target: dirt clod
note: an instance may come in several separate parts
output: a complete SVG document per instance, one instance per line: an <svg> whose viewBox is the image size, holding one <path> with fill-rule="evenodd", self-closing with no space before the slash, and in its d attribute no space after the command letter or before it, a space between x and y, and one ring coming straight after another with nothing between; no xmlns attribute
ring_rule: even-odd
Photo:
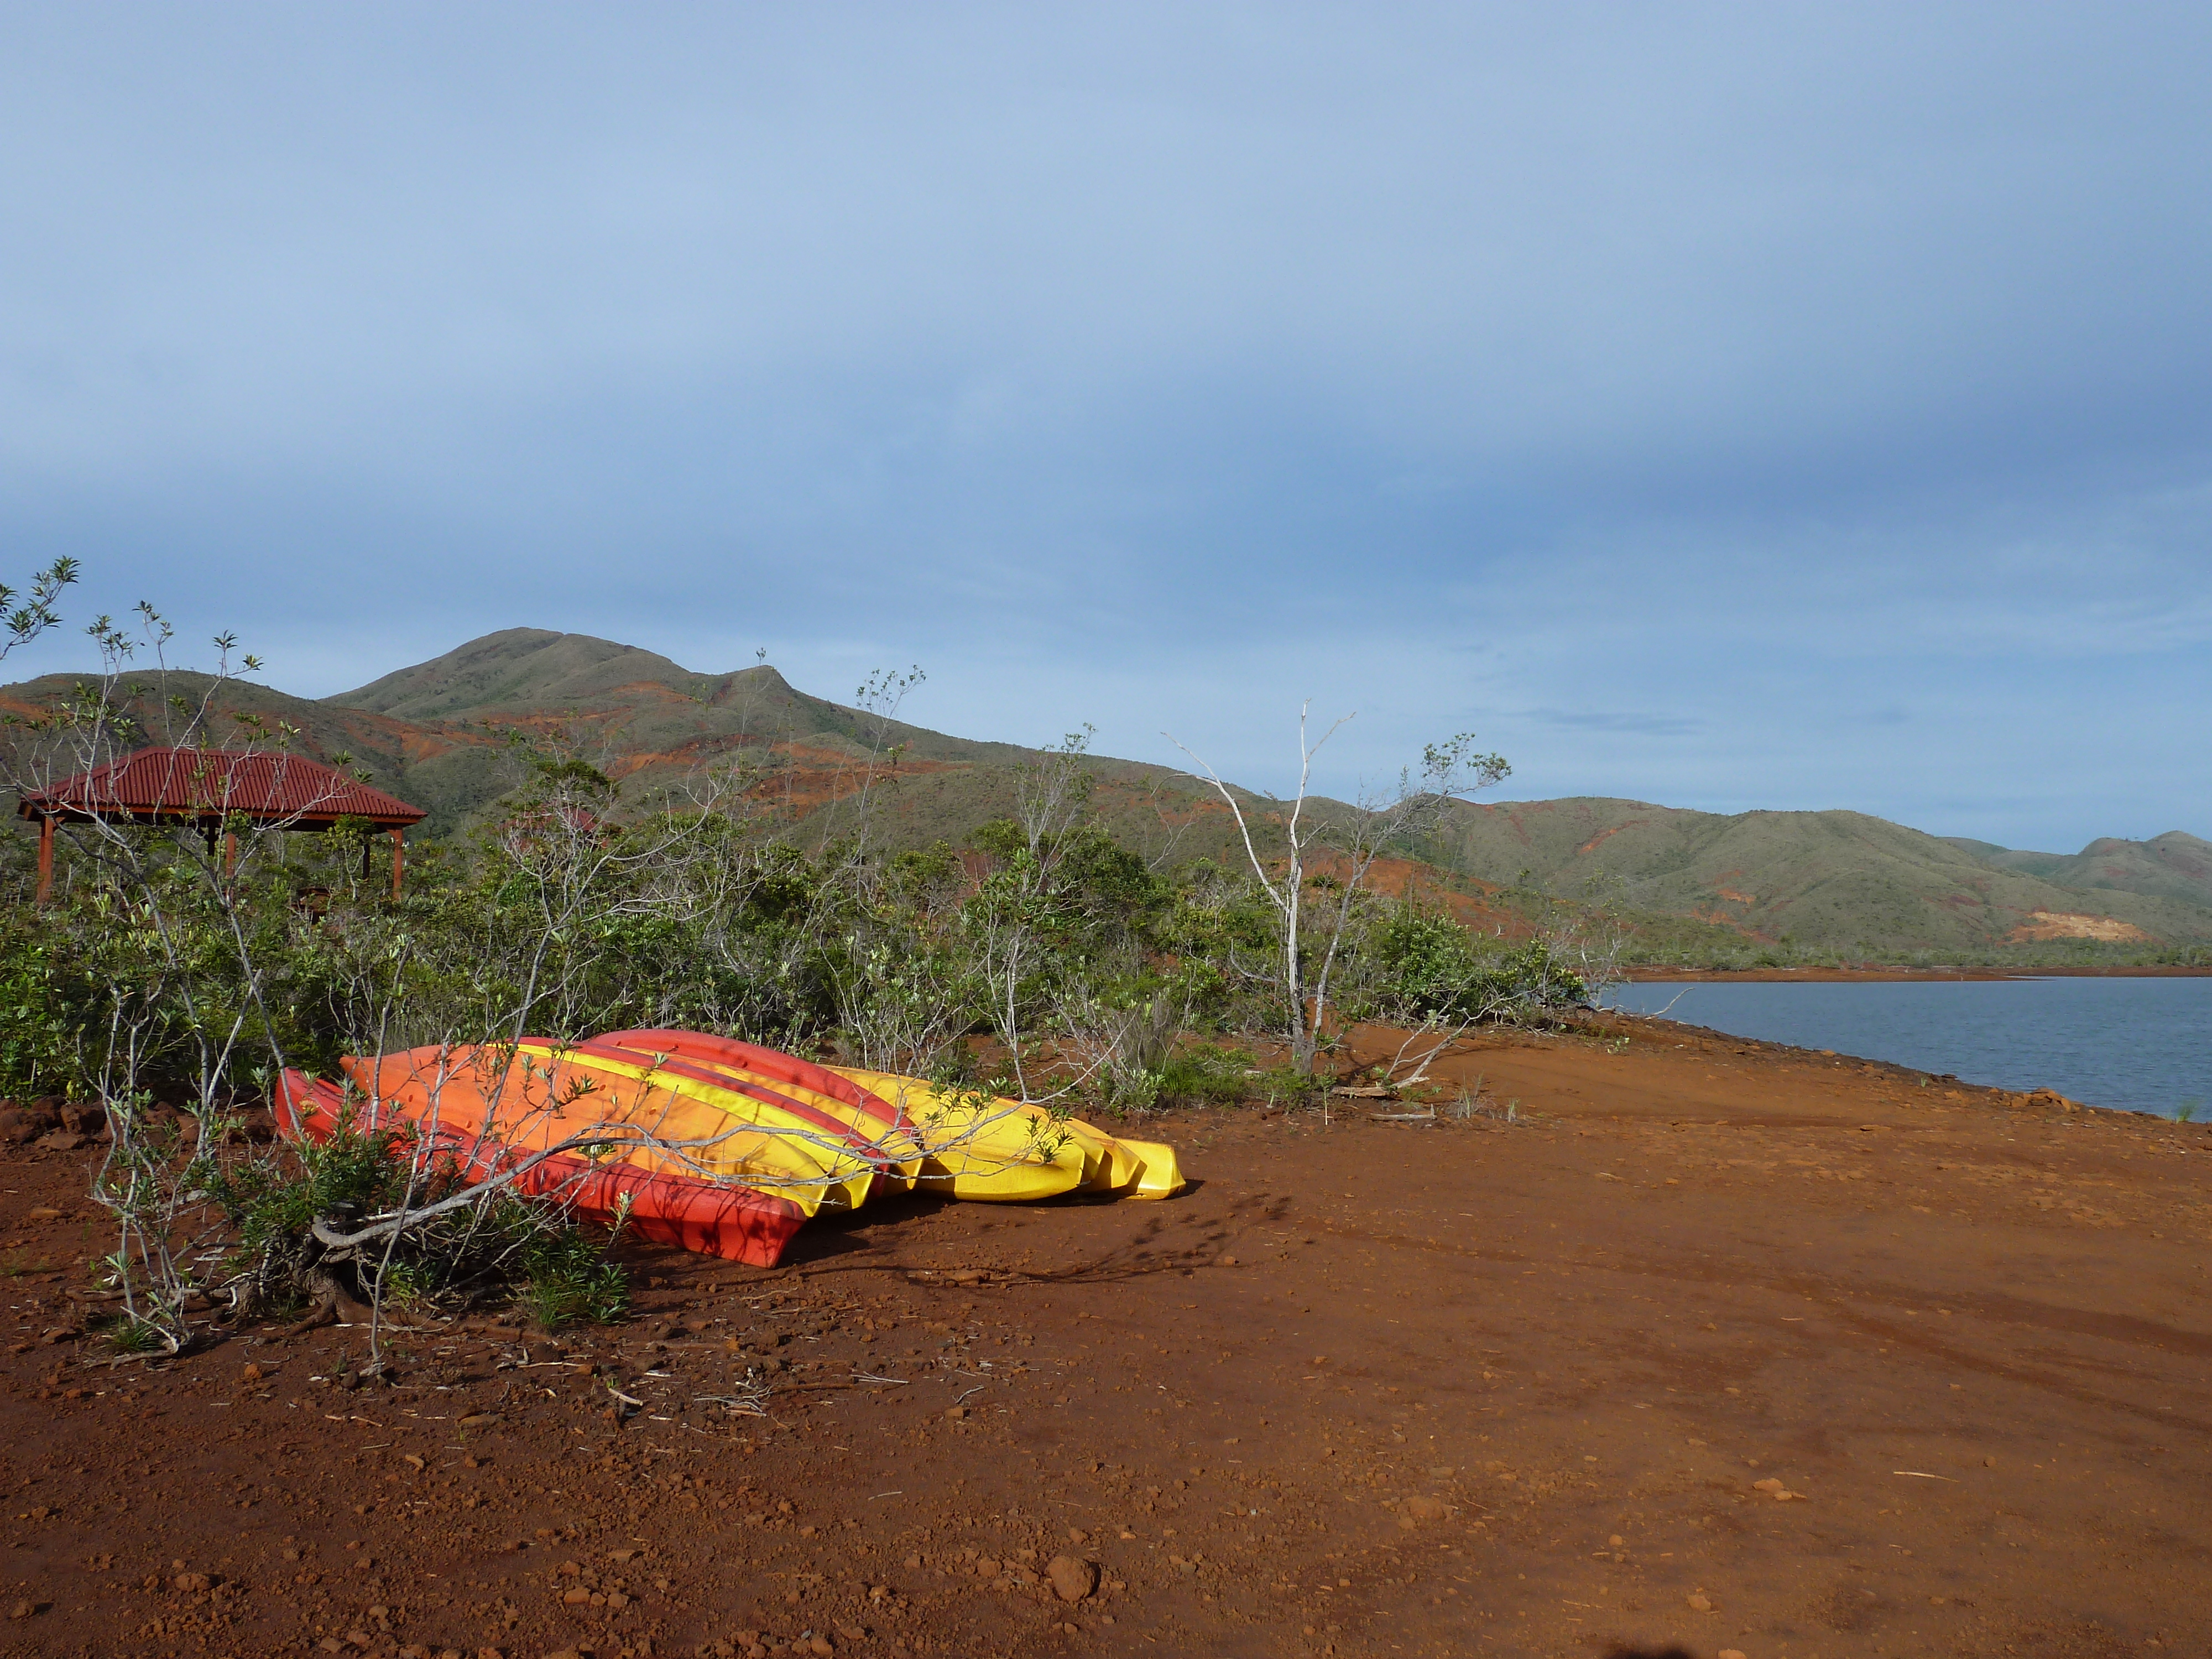
<svg viewBox="0 0 2212 1659"><path fill-rule="evenodd" d="M1086 1599L1095 1592L1099 1572L1095 1564L1079 1558L1063 1554L1054 1557L1046 1571L1055 1593L1063 1602L1074 1603Z"/></svg>

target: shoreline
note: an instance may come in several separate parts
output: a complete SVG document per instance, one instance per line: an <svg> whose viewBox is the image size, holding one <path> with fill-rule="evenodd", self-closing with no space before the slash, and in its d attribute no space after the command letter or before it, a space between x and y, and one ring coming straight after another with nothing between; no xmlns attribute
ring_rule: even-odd
<svg viewBox="0 0 2212 1659"><path fill-rule="evenodd" d="M2139 978L2212 978L2212 966L2019 967L1969 966L1920 968L1869 965L1859 967L1758 968L1739 969L1709 968L1640 968L1624 970L1621 982L1644 984L1732 982L1799 982L1810 983L1993 981L2069 977Z"/></svg>

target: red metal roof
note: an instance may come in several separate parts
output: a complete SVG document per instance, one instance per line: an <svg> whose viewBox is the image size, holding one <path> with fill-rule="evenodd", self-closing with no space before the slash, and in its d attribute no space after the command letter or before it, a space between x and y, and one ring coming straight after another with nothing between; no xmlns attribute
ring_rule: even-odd
<svg viewBox="0 0 2212 1659"><path fill-rule="evenodd" d="M25 818L45 817L150 819L175 817L208 818L240 813L256 822L306 829L323 829L340 817L356 817L386 828L411 826L428 813L315 761L287 752L210 750L151 747L63 781L48 790L25 794L18 809Z"/></svg>

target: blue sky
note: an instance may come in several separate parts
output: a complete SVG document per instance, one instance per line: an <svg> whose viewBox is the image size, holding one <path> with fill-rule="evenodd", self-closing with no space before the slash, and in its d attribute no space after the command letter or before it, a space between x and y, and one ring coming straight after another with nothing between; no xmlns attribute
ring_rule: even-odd
<svg viewBox="0 0 2212 1659"><path fill-rule="evenodd" d="M2212 833L2212 14L2201 6L7 6L0 68L0 540L11 574L68 552L86 563L78 612L153 599L193 639L234 629L284 689L331 694L497 628L525 624L619 638L709 672L769 657L802 687L843 699L872 668L924 666L908 716L962 734L1041 742L1089 720L1102 751L1171 763L1170 731L1231 776L1278 788L1291 779L1297 706L1358 715L1328 749L1322 782L1340 793L1389 776L1428 739L1471 727L1516 763L1507 797L1613 793L1710 810L1850 806L1942 832L2068 851L2099 834ZM57 641L10 672L82 659Z"/></svg>

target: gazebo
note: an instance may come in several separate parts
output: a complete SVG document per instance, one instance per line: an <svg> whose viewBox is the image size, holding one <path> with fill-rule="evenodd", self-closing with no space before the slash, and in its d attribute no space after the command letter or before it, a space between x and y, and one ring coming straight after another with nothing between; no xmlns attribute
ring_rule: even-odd
<svg viewBox="0 0 2212 1659"><path fill-rule="evenodd" d="M65 779L46 789L25 794L19 803L19 815L40 823L38 902L46 902L52 885L53 832L57 823L96 822L193 825L207 836L211 853L216 835L223 835L226 871L235 859L235 839L226 826L236 816L256 826L299 831L325 831L343 817L364 820L392 837L392 896L400 896L403 872L403 831L422 820L428 813L319 763L289 752L150 747Z"/></svg>

